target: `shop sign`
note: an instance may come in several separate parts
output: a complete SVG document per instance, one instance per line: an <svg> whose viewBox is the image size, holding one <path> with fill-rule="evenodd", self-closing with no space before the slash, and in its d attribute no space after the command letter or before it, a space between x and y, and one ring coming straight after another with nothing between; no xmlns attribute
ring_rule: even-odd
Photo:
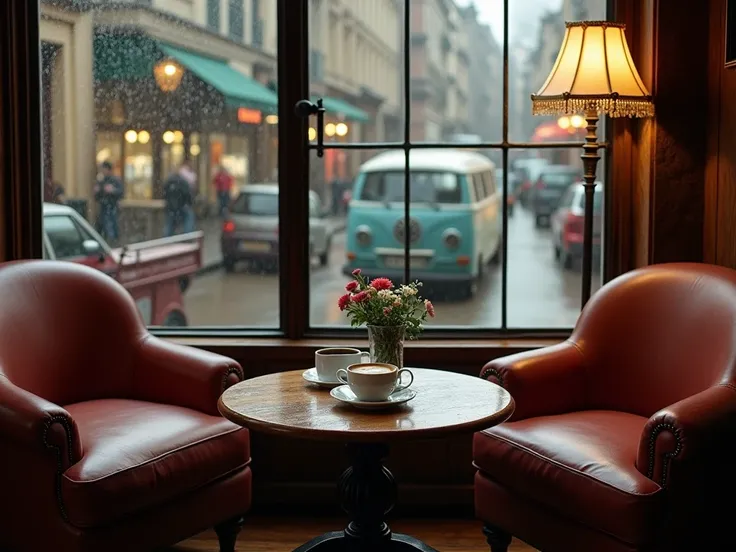
<svg viewBox="0 0 736 552"><path fill-rule="evenodd" d="M256 125L261 123L263 117L262 112L258 110L240 107L237 112L237 116L239 123L252 124Z"/></svg>

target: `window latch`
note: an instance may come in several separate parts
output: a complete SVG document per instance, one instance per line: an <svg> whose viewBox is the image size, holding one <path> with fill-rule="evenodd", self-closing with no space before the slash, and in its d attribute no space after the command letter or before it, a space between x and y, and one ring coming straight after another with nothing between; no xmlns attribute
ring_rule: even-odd
<svg viewBox="0 0 736 552"><path fill-rule="evenodd" d="M312 115L317 115L317 125L316 129L317 147L316 151L318 157L324 157L324 117L325 109L323 106L323 101L320 97L315 103L308 100L300 100L295 106L296 115L302 118L308 118Z"/></svg>

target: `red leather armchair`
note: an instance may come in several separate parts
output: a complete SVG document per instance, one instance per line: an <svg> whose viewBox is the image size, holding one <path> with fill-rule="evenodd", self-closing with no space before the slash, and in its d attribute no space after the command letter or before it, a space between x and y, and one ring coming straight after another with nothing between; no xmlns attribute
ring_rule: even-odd
<svg viewBox="0 0 736 552"><path fill-rule="evenodd" d="M231 359L166 342L149 335L129 294L108 276L84 266L51 261L9 263L0 268L0 493L0 549L14 552L37 551L143 551L171 545L214 525L223 551L233 551L240 520L251 504L251 476L248 432L221 417L216 407L221 391L244 378L242 368Z"/></svg>
<svg viewBox="0 0 736 552"><path fill-rule="evenodd" d="M704 264L663 264L640 269L619 277L601 289L586 306L571 337L562 344L495 360L485 366L480 375L503 386L513 395L517 408L509 422L474 435L475 508L493 552L506 552L512 534L545 552L716 551L736 550L732 517L735 493L734 462L736 432L736 271Z"/></svg>

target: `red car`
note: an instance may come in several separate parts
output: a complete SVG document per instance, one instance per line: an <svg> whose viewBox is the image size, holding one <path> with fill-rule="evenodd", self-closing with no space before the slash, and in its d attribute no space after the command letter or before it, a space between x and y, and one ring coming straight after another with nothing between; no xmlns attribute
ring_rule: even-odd
<svg viewBox="0 0 736 552"><path fill-rule="evenodd" d="M183 294L192 275L202 267L202 231L138 243L113 250L79 213L70 207L46 203L43 208L44 224L44 258L68 261L83 264L105 272L124 286L135 300L144 322L148 325L165 326L187 326L187 319L184 307Z"/></svg>

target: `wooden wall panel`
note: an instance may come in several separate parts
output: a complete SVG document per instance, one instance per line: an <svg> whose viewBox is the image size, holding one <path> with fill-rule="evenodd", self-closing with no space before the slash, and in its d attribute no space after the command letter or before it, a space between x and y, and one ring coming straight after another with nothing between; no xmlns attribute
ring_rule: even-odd
<svg viewBox="0 0 736 552"><path fill-rule="evenodd" d="M705 200L704 247L706 261L722 265L736 269L736 101L736 69L724 69L726 0L711 0L709 4L709 13L711 30L708 54L708 129L707 148L708 160L705 172Z"/></svg>
<svg viewBox="0 0 736 552"><path fill-rule="evenodd" d="M708 144L709 160L707 171L708 200L706 226L709 230L706 235L705 249L711 251L713 262L736 269L736 101L736 69L724 69L724 45L726 0L710 0L710 14L712 25L709 66L710 76L708 83L710 87L709 96L711 100L709 114L710 123Z"/></svg>
<svg viewBox="0 0 736 552"><path fill-rule="evenodd" d="M705 148L707 133L707 67L709 24L709 15L707 9L694 9L692 0L659 0L656 15L656 65L655 82L657 106L656 152L654 168L652 248L651 260L655 263L675 261L702 261L704 192Z"/></svg>

